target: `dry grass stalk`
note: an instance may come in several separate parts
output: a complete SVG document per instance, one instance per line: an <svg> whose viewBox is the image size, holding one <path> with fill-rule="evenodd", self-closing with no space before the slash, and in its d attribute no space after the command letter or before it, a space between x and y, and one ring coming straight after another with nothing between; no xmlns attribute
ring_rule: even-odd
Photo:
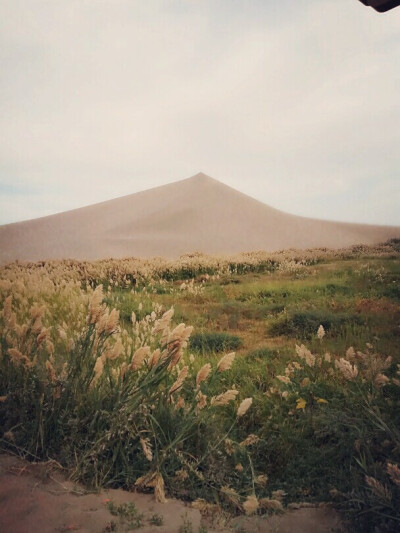
<svg viewBox="0 0 400 533"><path fill-rule="evenodd" d="M150 472L145 475L140 477L136 480L135 485L139 488L146 487L150 488L154 488L154 492L156 501L163 503L167 502L165 495L164 484L164 480L162 476L159 472Z"/></svg>
<svg viewBox="0 0 400 533"><path fill-rule="evenodd" d="M3 434L4 439L5 439L11 442L15 442L15 436L14 434L10 429Z"/></svg>
<svg viewBox="0 0 400 533"><path fill-rule="evenodd" d="M192 502L192 507L200 511L200 513L204 516L211 516L220 515L221 511L221 509L219 505L206 502L207 501L201 498L199 498Z"/></svg>
<svg viewBox="0 0 400 533"><path fill-rule="evenodd" d="M358 376L358 369L356 365L352 365L349 361L343 358L339 358L341 359L335 361L335 365L336 367L342 374L346 380L350 381L354 379Z"/></svg>
<svg viewBox="0 0 400 533"><path fill-rule="evenodd" d="M198 409L196 410L202 410L207 404L207 396L200 391L199 390L196 396L197 404L196 408Z"/></svg>
<svg viewBox="0 0 400 533"><path fill-rule="evenodd" d="M136 350L132 357L131 365L130 366L131 370L136 370L140 368L143 363L145 359L150 353L150 349L147 345Z"/></svg>
<svg viewBox="0 0 400 533"><path fill-rule="evenodd" d="M104 325L104 330L107 334L111 334L117 330L119 322L119 311L115 309L112 309L111 313L108 315Z"/></svg>
<svg viewBox="0 0 400 533"><path fill-rule="evenodd" d="M325 330L323 326L321 325L323 324L321 324L318 329L317 334L317 336L319 340L322 340L325 335Z"/></svg>
<svg viewBox="0 0 400 533"><path fill-rule="evenodd" d="M149 358L148 362L149 368L154 368L152 367L156 366L159 361L161 356L161 352L159 348L155 349L157 350L154 350Z"/></svg>
<svg viewBox="0 0 400 533"><path fill-rule="evenodd" d="M157 320L153 328L153 333L156 334L162 332L164 332L169 326L174 313L174 309L172 308L171 308L163 314L161 318Z"/></svg>
<svg viewBox="0 0 400 533"><path fill-rule="evenodd" d="M217 366L217 371L222 372L229 370L232 366L233 362L235 358L235 352L231 352L222 357Z"/></svg>
<svg viewBox="0 0 400 533"><path fill-rule="evenodd" d="M374 494L380 499L390 502L392 498L392 495L390 491L383 485L377 480L373 477L369 476L365 476L365 479L367 484L371 489Z"/></svg>
<svg viewBox="0 0 400 533"><path fill-rule="evenodd" d="M46 369L48 373L49 379L50 382L53 383L56 381L56 374L53 366L50 360L47 360L45 364Z"/></svg>
<svg viewBox="0 0 400 533"><path fill-rule="evenodd" d="M229 402L234 400L239 393L239 391L232 389L211 398L211 405L216 406L220 406L227 405Z"/></svg>
<svg viewBox="0 0 400 533"><path fill-rule="evenodd" d="M44 328L44 326L39 334L38 333L37 340L37 345L40 346L48 339L50 334L50 329L48 328Z"/></svg>
<svg viewBox="0 0 400 533"><path fill-rule="evenodd" d="M184 482L187 478L188 480L189 475L186 469L180 469L175 471L174 479L179 482Z"/></svg>
<svg viewBox="0 0 400 533"><path fill-rule="evenodd" d="M374 381L374 385L378 388L380 388L386 385L390 380L387 376L381 373L378 373L375 377Z"/></svg>
<svg viewBox="0 0 400 533"><path fill-rule="evenodd" d="M264 474L265 475L260 475L256 476L255 481L257 484L263 487L265 487L267 484L268 480L268 476Z"/></svg>
<svg viewBox="0 0 400 533"><path fill-rule="evenodd" d="M14 348L10 348L9 350L8 348L8 354L13 364L18 365L22 365L26 367L26 368L30 368L33 366L33 362L25 355L21 353L18 349Z"/></svg>
<svg viewBox="0 0 400 533"><path fill-rule="evenodd" d="M175 404L175 409L181 409L185 408L186 404L186 403L183 397L181 396L179 396Z"/></svg>
<svg viewBox="0 0 400 533"><path fill-rule="evenodd" d="M315 366L316 358L303 344L299 347L296 343L296 347L295 347L297 355L300 359L305 360L306 364L310 367L314 367Z"/></svg>
<svg viewBox="0 0 400 533"><path fill-rule="evenodd" d="M400 469L398 465L395 465L391 463L387 463L387 472L389 476L393 483L400 487Z"/></svg>
<svg viewBox="0 0 400 533"><path fill-rule="evenodd" d="M281 502L283 502L283 500L286 495L286 494L283 490L279 489L272 492L272 498L273 500L277 500Z"/></svg>
<svg viewBox="0 0 400 533"><path fill-rule="evenodd" d="M238 418L244 415L248 410L252 404L253 400L252 398L247 398L243 400L239 406L237 412L237 416Z"/></svg>
<svg viewBox="0 0 400 533"><path fill-rule="evenodd" d="M204 512L207 508L208 504L205 499L200 498L198 498L192 502L191 506L196 509L200 511L201 513Z"/></svg>
<svg viewBox="0 0 400 533"><path fill-rule="evenodd" d="M91 386L93 386L97 383L100 378L102 374L104 369L104 365L103 356L101 356L96 359L95 365L93 370L94 374L94 376L91 383Z"/></svg>
<svg viewBox="0 0 400 533"><path fill-rule="evenodd" d="M241 443L240 441L240 446L250 446L256 443L260 440L258 436L253 434L249 434Z"/></svg>
<svg viewBox="0 0 400 533"><path fill-rule="evenodd" d="M155 486L154 484L155 494L155 499L160 503L167 503L167 500L165 495L164 480L161 474L157 473L155 480Z"/></svg>
<svg viewBox="0 0 400 533"><path fill-rule="evenodd" d="M283 506L280 500L265 498L261 498L259 501L259 505L261 509L265 510L269 510L282 511L283 513Z"/></svg>
<svg viewBox="0 0 400 533"><path fill-rule="evenodd" d="M201 383L207 379L211 372L211 365L210 363L206 363L198 372L196 378L196 385L197 389L199 387Z"/></svg>
<svg viewBox="0 0 400 533"><path fill-rule="evenodd" d="M185 366L180 372L177 379L171 387L168 394L172 394L181 388L185 379L186 379L189 370L188 366Z"/></svg>
<svg viewBox="0 0 400 533"><path fill-rule="evenodd" d="M97 323L104 311L104 307L102 303L104 297L103 292L103 286L99 285L95 290L92 295L89 306L89 321L91 325Z"/></svg>
<svg viewBox="0 0 400 533"><path fill-rule="evenodd" d="M246 514L249 515L256 513L259 507L259 502L256 496L254 494L249 496L248 496L244 503L243 504L243 508Z"/></svg>
<svg viewBox="0 0 400 533"><path fill-rule="evenodd" d="M227 455L232 456L234 452L234 448L232 439L226 438L224 442L225 448Z"/></svg>
<svg viewBox="0 0 400 533"><path fill-rule="evenodd" d="M242 511L243 507L240 501L240 497L238 493L232 488L228 486L222 486L220 491L221 493L228 502L238 509Z"/></svg>
<svg viewBox="0 0 400 533"><path fill-rule="evenodd" d="M135 484L135 486L139 488L148 487L154 487L154 482L156 474L156 472L148 472L148 473L136 479Z"/></svg>
<svg viewBox="0 0 400 533"><path fill-rule="evenodd" d="M140 438L140 443L144 454L146 458L149 462L151 462L153 458L153 455L151 447L150 439L148 438Z"/></svg>

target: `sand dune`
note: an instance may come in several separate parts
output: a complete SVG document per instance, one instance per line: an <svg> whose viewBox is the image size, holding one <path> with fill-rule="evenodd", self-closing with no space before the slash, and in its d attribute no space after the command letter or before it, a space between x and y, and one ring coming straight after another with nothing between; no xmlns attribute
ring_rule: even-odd
<svg viewBox="0 0 400 533"><path fill-rule="evenodd" d="M400 237L400 227L393 227L323 221L286 214L239 192L201 173L188 179L94 205L37 219L0 226L0 262L5 263L15 260L28 261L68 258L83 259L117 258L130 256L143 257L157 256L174 257L193 251L217 254L259 250L275 251L279 249L321 247L338 248L356 244L374 244L392 237Z"/></svg>

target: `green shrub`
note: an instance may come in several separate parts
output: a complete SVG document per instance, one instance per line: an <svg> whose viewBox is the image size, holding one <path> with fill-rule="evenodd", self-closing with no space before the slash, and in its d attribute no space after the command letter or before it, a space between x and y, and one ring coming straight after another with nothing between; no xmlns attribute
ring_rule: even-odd
<svg viewBox="0 0 400 533"><path fill-rule="evenodd" d="M205 332L203 333L199 333L193 334L190 340L190 348L203 353L220 352L227 350L237 350L242 344L241 339L237 336L222 332L215 332L209 333Z"/></svg>
<svg viewBox="0 0 400 533"><path fill-rule="evenodd" d="M398 285L394 285L390 287L389 287L384 290L383 295L388 298L395 300L400 301L400 286Z"/></svg>
<svg viewBox="0 0 400 533"><path fill-rule="evenodd" d="M270 483L280 481L289 498L297 500L307 494L318 494L319 499L334 499L352 521L352 530L364 533L399 532L400 516L398 504L400 497L400 417L399 413L400 391L399 381L395 378L392 382L387 374L393 372L390 359L376 353L371 346L363 353L349 349L341 356L313 354L303 347L296 350L298 362L288 364L282 374L277 376L277 386L280 390L266 393L277 398L285 394L283 402L271 402L268 412L270 418L265 421L259 434L261 438L257 455L252 457L255 468L263 464L268 453ZM275 440L270 429L275 430L279 438Z"/></svg>
<svg viewBox="0 0 400 533"><path fill-rule="evenodd" d="M289 297L291 293L287 290L283 291L276 291L262 290L258 292L257 297L260 299L268 299L273 298L273 301L276 301L278 299L284 299Z"/></svg>
<svg viewBox="0 0 400 533"><path fill-rule="evenodd" d="M338 285L334 283L329 283L324 287L324 292L331 296L338 294L346 295L351 294L351 288L346 286L347 285Z"/></svg>
<svg viewBox="0 0 400 533"><path fill-rule="evenodd" d="M263 347L256 349L247 354L246 359L255 360L259 359L263 359L267 360L275 357L276 356L276 352L266 347Z"/></svg>
<svg viewBox="0 0 400 533"><path fill-rule="evenodd" d="M297 311L289 315L285 315L276 319L270 325L268 329L268 333L273 336L284 336L305 339L309 339L313 337L318 329L319 325L323 326L326 332L332 331L337 333L340 328L346 324L360 324L362 321L359 316L346 314L336 314L328 312L310 311Z"/></svg>

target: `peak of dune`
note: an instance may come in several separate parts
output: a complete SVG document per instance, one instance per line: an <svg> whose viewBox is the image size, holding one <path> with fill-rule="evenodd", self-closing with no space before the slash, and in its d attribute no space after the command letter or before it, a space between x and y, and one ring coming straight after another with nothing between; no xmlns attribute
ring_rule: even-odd
<svg viewBox="0 0 400 533"><path fill-rule="evenodd" d="M209 176L202 172L199 172L194 175L191 177L187 179L190 180L193 182L203 183L210 182L216 182L221 183L217 180Z"/></svg>
<svg viewBox="0 0 400 533"><path fill-rule="evenodd" d="M175 257L193 251L215 254L225 254L258 250L273 251L290 248L308 248L317 247L338 248L356 244L374 244L392 237L400 237L400 228L324 221L291 215L278 210L240 192L200 171L190 178L101 203L37 219L0 226L0 262L5 263L16 260L31 261L50 259L98 259L112 257L149 257L156 256Z"/></svg>
<svg viewBox="0 0 400 533"><path fill-rule="evenodd" d="M216 190L223 191L225 192L234 190L229 186L218 180L202 172L200 172L186 179L174 183L178 186L185 186L194 190L213 188Z"/></svg>

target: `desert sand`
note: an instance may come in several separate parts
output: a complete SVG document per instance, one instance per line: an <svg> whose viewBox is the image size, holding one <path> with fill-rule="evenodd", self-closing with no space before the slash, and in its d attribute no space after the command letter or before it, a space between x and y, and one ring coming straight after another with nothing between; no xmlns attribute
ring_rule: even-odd
<svg viewBox="0 0 400 533"><path fill-rule="evenodd" d="M186 253L197 251L210 254L231 254L239 252L264 250L271 251L293 248L301 249L318 247L339 248L357 244L375 244L393 237L400 237L400 227L377 226L316 220L284 213L233 189L204 174L200 173L188 179L86 207L41 218L0 226L0 263L7 263L15 260L30 261L53 259L68 259L91 260L112 257L148 257L159 256L174 258Z"/></svg>
<svg viewBox="0 0 400 533"><path fill-rule="evenodd" d="M95 493L88 492L81 486L68 481L63 473L52 463L32 464L13 456L0 453L0 532L5 533L65 533L74 531L78 533L104 533L115 530L119 532L130 531L128 523L120 517L111 515L106 504L111 501L116 505L134 503L139 513L143 514L142 527L136 530L142 533L180 533L182 525L187 524L185 531L199 532L201 519L200 512L189 505L171 498L164 504L155 502L153 495L134 493L121 490L112 490ZM238 517L233 519L218 517L218 527L214 526L206 519L206 530L210 533L232 533L239 530L254 533L316 533L345 532L344 527L335 511L328 507L310 507L286 512L284 514L267 517ZM159 526L151 525L150 520L155 514L163 517L163 524Z"/></svg>

